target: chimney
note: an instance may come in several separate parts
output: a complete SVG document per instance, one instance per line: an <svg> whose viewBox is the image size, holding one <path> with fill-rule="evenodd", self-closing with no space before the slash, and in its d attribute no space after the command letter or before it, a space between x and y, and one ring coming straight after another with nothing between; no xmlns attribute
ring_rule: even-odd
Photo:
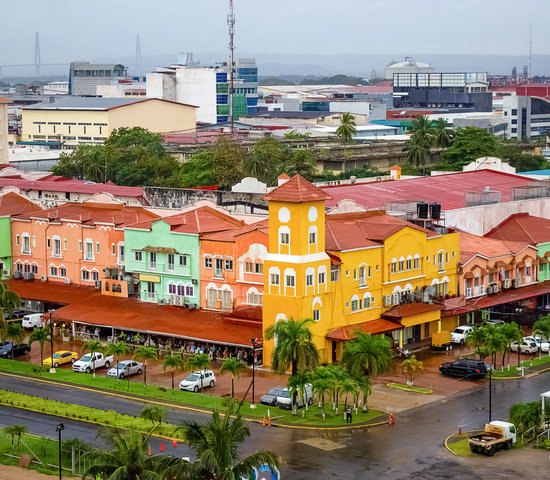
<svg viewBox="0 0 550 480"><path fill-rule="evenodd" d="M395 166L390 167L390 176L391 180L399 180L401 176L401 167L398 165L393 165Z"/></svg>
<svg viewBox="0 0 550 480"><path fill-rule="evenodd" d="M285 173L283 173L277 177L278 182L278 186L280 186L287 182L288 181L290 177Z"/></svg>

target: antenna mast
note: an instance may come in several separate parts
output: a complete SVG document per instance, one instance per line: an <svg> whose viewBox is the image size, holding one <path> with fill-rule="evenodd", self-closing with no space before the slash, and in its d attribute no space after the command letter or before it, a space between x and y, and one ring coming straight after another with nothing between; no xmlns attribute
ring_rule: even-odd
<svg viewBox="0 0 550 480"><path fill-rule="evenodd" d="M39 33L35 31L35 62L34 60L35 66L35 71L37 76L39 76L41 72L41 57L40 50Z"/></svg>
<svg viewBox="0 0 550 480"><path fill-rule="evenodd" d="M530 37L529 56L529 79L533 78L532 77L532 48L533 44L532 33L532 23L530 23Z"/></svg>
<svg viewBox="0 0 550 480"><path fill-rule="evenodd" d="M233 98L234 86L234 52L235 48L234 44L235 26L235 18L233 4L233 0L229 0L229 13L227 17L228 30L229 34L229 81L230 85L229 94L229 113L230 127L232 136L234 132Z"/></svg>
<svg viewBox="0 0 550 480"><path fill-rule="evenodd" d="M140 70L142 61L141 55L140 36L141 35L137 34L136 41L136 42L135 63L138 70Z"/></svg>

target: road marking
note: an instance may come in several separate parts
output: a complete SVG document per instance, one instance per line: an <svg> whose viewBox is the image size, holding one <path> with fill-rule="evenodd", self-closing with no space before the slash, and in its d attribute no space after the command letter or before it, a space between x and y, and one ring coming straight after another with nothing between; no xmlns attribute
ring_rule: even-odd
<svg viewBox="0 0 550 480"><path fill-rule="evenodd" d="M331 451L340 449L345 448L345 445L323 438L309 438L311 439L302 440L297 443L301 443L326 451Z"/></svg>

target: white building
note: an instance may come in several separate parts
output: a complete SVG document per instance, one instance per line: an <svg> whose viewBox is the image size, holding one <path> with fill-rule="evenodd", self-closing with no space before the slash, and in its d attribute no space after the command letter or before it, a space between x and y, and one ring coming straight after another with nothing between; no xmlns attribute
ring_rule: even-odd
<svg viewBox="0 0 550 480"><path fill-rule="evenodd" d="M67 95L69 92L69 81L58 81L54 82L51 82L43 86L43 95Z"/></svg>
<svg viewBox="0 0 550 480"><path fill-rule="evenodd" d="M405 61L399 62L394 61L387 65L384 74L385 79L393 80L393 75L396 73L428 73L435 72L435 68L431 65L426 63L417 62L411 57L406 57Z"/></svg>
<svg viewBox="0 0 550 480"><path fill-rule="evenodd" d="M535 97L517 96L508 96L503 98L503 114L507 123L506 138L535 138L546 135L550 132L550 101L542 98Z"/></svg>

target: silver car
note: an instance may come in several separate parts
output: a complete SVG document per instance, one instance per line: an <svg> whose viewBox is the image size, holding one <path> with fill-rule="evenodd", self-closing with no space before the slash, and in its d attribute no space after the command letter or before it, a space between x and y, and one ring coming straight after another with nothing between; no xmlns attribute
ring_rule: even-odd
<svg viewBox="0 0 550 480"><path fill-rule="evenodd" d="M122 360L116 365L108 370L107 375L110 377L122 379L128 376L136 374L141 374L143 371L143 363L132 360Z"/></svg>

